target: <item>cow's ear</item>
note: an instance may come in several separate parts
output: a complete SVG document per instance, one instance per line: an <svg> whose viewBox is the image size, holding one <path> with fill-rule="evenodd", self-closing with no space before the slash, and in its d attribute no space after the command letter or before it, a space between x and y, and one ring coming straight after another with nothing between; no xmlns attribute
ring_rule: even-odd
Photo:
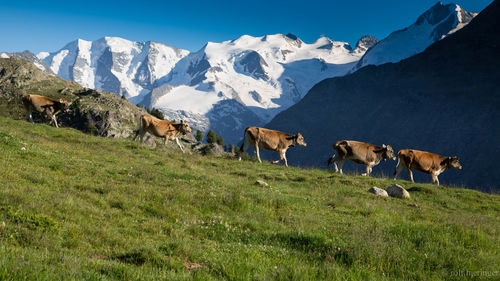
<svg viewBox="0 0 500 281"><path fill-rule="evenodd" d="M60 103L64 103L63 99L60 99L59 101Z"/></svg>
<svg viewBox="0 0 500 281"><path fill-rule="evenodd" d="M384 144L381 146L384 148L388 147Z"/></svg>

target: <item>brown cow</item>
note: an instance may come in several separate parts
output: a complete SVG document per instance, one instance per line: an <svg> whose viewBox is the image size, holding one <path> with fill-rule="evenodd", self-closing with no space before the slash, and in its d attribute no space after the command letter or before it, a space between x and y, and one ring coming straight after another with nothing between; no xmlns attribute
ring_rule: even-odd
<svg viewBox="0 0 500 281"><path fill-rule="evenodd" d="M181 121L181 123L176 123L163 120L154 117L150 115L141 115L140 120L140 126L135 135L133 139L134 141L140 134L140 142L143 143L143 138L146 132L158 137L162 137L165 139L164 144L166 148L169 138L173 137L183 153L185 152L183 147L178 139L178 135L181 134L191 133L192 131L187 121Z"/></svg>
<svg viewBox="0 0 500 281"><path fill-rule="evenodd" d="M328 166L333 163L336 172L343 174L342 167L346 159L359 164L363 164L366 165L366 173L361 174L368 176L371 174L373 167L379 164L381 160L385 160L390 159L395 160L394 152L391 146L383 144L382 147L371 144L362 142L341 140L334 143L333 148L336 153L328 160ZM336 165L338 161L339 165Z"/></svg>
<svg viewBox="0 0 500 281"><path fill-rule="evenodd" d="M22 94L21 100L27 112L27 118L30 122L34 123L32 116L32 112L35 111L39 113L43 113L51 118L51 123L54 123L55 126L58 127L56 116L60 111L67 111L69 108L69 104L67 100L60 99L58 100L52 99L44 96L36 95L32 95Z"/></svg>
<svg viewBox="0 0 500 281"><path fill-rule="evenodd" d="M433 153L410 149L403 149L398 152L398 162L394 172L394 180L397 176L405 167L407 169L408 175L411 181L414 182L413 177L412 169L426 173L431 174L432 182L439 185L438 176L447 168L451 168L462 169L462 167L457 156L449 157L443 156Z"/></svg>
<svg viewBox="0 0 500 281"><path fill-rule="evenodd" d="M243 153L249 146L253 145L259 162L262 163L259 152L259 147L266 150L273 150L279 153L280 159L272 162L277 165L282 159L287 167L288 167L286 156L286 152L288 148L296 145L307 146L307 144L301 134L293 135L273 130L263 128L255 127L247 127L244 132L243 143L241 146L241 153ZM241 157L239 159L241 162Z"/></svg>

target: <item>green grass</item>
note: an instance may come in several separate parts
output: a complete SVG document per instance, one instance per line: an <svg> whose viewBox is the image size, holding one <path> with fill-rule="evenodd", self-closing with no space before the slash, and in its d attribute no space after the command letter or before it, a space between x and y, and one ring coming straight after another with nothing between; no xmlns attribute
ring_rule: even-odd
<svg viewBox="0 0 500 281"><path fill-rule="evenodd" d="M395 181L410 190L411 199L378 198L366 191L373 185L383 188L393 184L394 180L334 174L323 170L291 168L264 163L182 154L177 147L151 149L133 142L95 137L67 128L60 129L0 117L0 280L217 280L446 280L465 279L462 273L495 272L500 271L500 197L471 190ZM259 179L269 183L269 188L254 183Z"/></svg>

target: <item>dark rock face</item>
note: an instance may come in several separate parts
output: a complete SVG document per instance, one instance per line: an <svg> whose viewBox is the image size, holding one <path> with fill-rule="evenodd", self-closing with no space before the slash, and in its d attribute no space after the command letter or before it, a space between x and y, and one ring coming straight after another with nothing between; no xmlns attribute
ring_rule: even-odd
<svg viewBox="0 0 500 281"><path fill-rule="evenodd" d="M123 94L127 93L122 93L121 88L121 84L117 77L111 72L110 65L113 65L113 54L109 48L106 49L98 60L97 64L96 73L96 78L102 85L102 90L114 93Z"/></svg>
<svg viewBox="0 0 500 281"><path fill-rule="evenodd" d="M377 43L378 43L378 39L375 38L375 37L367 35L363 36L358 40L358 41L354 50L354 52L364 52Z"/></svg>
<svg viewBox="0 0 500 281"><path fill-rule="evenodd" d="M458 155L464 170L447 170L439 177L442 183L476 188L487 191L499 190L500 174L492 159L500 158L500 147L498 143L500 136L500 89L497 84L500 79L500 37L495 35L500 28L500 2L495 1L461 30L432 45L424 52L395 64L387 64L379 66L368 66L350 75L324 80L313 87L300 102L275 117L266 127L283 131L301 131L308 143L307 148L292 150L287 154L290 163L311 166L325 167L326 160L333 152L331 147L333 142L343 139L350 139L364 141L379 145L390 144L397 150L407 148L424 150L448 156ZM389 161L374 168L375 174L382 172L386 175L391 175L397 162ZM431 177L422 173L415 173L415 180L428 183ZM356 165L346 164L347 170L356 169Z"/></svg>
<svg viewBox="0 0 500 281"><path fill-rule="evenodd" d="M187 73L191 75L192 79L190 83L190 86L196 85L206 79L205 75L207 70L211 67L209 61L204 57L198 61L194 63L191 63L187 71Z"/></svg>
<svg viewBox="0 0 500 281"><path fill-rule="evenodd" d="M242 66L244 71L258 79L267 80L265 81L269 80L269 77L265 71L263 67L268 65L264 59L260 56L260 54L255 51L249 51L238 63Z"/></svg>
<svg viewBox="0 0 500 281"><path fill-rule="evenodd" d="M430 9L423 14L417 19L416 24L420 25L426 22L432 25L434 25L442 21L450 15L450 8L452 4L446 5L442 4L444 3L438 2Z"/></svg>

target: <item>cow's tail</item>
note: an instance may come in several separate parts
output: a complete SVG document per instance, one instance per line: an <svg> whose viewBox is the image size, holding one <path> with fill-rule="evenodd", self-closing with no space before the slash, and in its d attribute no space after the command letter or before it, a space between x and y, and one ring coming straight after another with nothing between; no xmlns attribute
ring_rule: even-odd
<svg viewBox="0 0 500 281"><path fill-rule="evenodd" d="M244 152L243 150L244 150L246 139L246 137L248 129L247 127L244 131L244 133L242 143L240 147L239 158L240 161L241 159L241 154L245 153Z"/></svg>
<svg viewBox="0 0 500 281"><path fill-rule="evenodd" d="M139 118L139 126L137 130L135 130L135 135L133 139L134 142L138 136L141 132L143 128L143 120L142 116L143 118L142 114Z"/></svg>
<svg viewBox="0 0 500 281"><path fill-rule="evenodd" d="M333 165L333 162L335 158L336 154L334 152L333 155L328 159L327 164L327 168L329 168L332 163Z"/></svg>

